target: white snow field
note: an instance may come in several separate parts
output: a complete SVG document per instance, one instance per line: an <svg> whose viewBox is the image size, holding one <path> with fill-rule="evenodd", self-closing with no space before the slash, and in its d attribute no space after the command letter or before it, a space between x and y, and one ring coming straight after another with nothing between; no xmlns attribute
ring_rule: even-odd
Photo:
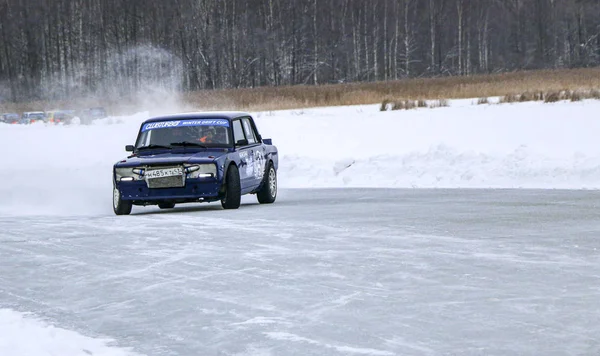
<svg viewBox="0 0 600 356"><path fill-rule="evenodd" d="M472 105L473 100L451 101L451 107L447 108L379 112L379 105L323 108L254 113L263 137L271 137L281 153L280 184L282 188L349 187L470 188L541 188L596 189L600 187L600 146L598 142L600 101L567 102L548 104L538 102L497 105ZM3 168L0 172L0 213L7 214L78 214L107 212L110 208L112 164L127 155L123 147L134 142L140 123L149 115L141 113L130 117L109 118L90 126L48 127L42 124L30 126L0 124L0 150L11 153L3 155Z"/></svg>
<svg viewBox="0 0 600 356"><path fill-rule="evenodd" d="M245 196L238 211L223 211L218 203L181 205L172 210L135 207L131 216L113 216L111 204L111 164L126 156L124 146L133 142L146 113L97 121L92 126L0 125L0 149L3 153L0 174L0 356L61 356L332 355L600 355L600 225L598 218L600 178L600 101L474 105L472 100L457 100L447 108L379 112L379 105L321 108L253 113L263 137L272 139L280 150L279 197L274 205L258 205L254 196Z"/></svg>

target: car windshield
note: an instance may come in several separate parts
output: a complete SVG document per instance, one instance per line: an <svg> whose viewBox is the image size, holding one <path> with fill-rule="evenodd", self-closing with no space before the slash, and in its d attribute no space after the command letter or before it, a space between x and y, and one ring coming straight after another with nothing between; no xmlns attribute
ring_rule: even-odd
<svg viewBox="0 0 600 356"><path fill-rule="evenodd" d="M158 146L193 148L226 147L231 147L230 136L228 132L229 128L229 121L224 119L194 119L192 120L175 120L152 122L143 124L136 144L136 148Z"/></svg>

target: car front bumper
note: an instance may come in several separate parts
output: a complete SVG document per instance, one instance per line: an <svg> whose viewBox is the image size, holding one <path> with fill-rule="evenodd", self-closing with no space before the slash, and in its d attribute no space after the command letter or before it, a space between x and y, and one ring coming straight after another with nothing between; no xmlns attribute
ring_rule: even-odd
<svg viewBox="0 0 600 356"><path fill-rule="evenodd" d="M117 182L116 186L121 195L121 199L125 201L134 201L134 203L156 203L162 201L169 201L182 202L195 201L214 200L219 197L219 191L222 183L215 179L187 179L184 187L170 188L148 188L147 183L143 180L128 182Z"/></svg>

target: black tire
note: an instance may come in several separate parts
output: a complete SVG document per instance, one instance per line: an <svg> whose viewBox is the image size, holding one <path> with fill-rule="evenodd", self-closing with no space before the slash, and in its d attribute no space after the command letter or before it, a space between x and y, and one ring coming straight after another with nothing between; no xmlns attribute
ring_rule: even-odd
<svg viewBox="0 0 600 356"><path fill-rule="evenodd" d="M114 185L113 188L113 209L115 214L118 215L128 215L131 213L132 209L132 202L130 201L123 201L121 198L119 190Z"/></svg>
<svg viewBox="0 0 600 356"><path fill-rule="evenodd" d="M273 203L276 199L277 193L277 174L271 161L269 164L265 173L264 181L261 188L257 193L257 198L259 203L264 204L269 204Z"/></svg>
<svg viewBox="0 0 600 356"><path fill-rule="evenodd" d="M160 209L171 209L175 207L175 203L171 202L162 202L157 204Z"/></svg>
<svg viewBox="0 0 600 356"><path fill-rule="evenodd" d="M241 201L241 188L239 170L235 165L231 165L227 171L225 179L225 191L223 196L221 200L221 204L224 209L238 209L240 205Z"/></svg>

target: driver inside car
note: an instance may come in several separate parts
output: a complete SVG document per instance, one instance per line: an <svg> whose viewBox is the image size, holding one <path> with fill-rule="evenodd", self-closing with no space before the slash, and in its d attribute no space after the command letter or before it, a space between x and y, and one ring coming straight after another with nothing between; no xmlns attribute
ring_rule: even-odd
<svg viewBox="0 0 600 356"><path fill-rule="evenodd" d="M199 139L200 142L205 143L213 143L214 141L215 131L214 127L210 126L212 127L205 128L203 132L203 136Z"/></svg>

